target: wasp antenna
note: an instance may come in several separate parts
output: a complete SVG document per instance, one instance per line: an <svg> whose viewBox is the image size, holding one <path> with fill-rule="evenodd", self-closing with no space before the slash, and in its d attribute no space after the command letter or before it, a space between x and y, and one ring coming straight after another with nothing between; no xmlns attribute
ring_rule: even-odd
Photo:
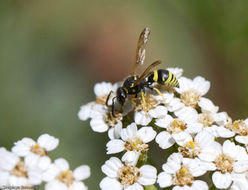
<svg viewBox="0 0 248 190"><path fill-rule="evenodd" d="M111 107L111 105L108 105L108 103L110 96L113 92L112 90L111 90L108 95L106 100L105 104L107 107Z"/></svg>

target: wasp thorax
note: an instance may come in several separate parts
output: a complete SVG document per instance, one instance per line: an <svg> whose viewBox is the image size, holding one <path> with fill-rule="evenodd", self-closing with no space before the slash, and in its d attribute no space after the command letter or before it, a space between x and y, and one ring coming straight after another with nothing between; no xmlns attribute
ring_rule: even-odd
<svg viewBox="0 0 248 190"><path fill-rule="evenodd" d="M201 113L200 115L199 113L198 122L203 124L204 127L209 127L213 125L214 123L215 122L213 117L211 113Z"/></svg>
<svg viewBox="0 0 248 190"><path fill-rule="evenodd" d="M233 131L243 136L247 136L248 134L248 127L243 120L237 120L232 123L231 122L227 124L226 123L226 128L228 128L228 129Z"/></svg>
<svg viewBox="0 0 248 190"><path fill-rule="evenodd" d="M25 165L23 161L19 161L15 166L10 172L10 174L15 176L18 177L22 177L27 178L28 176L28 170L26 165Z"/></svg>
<svg viewBox="0 0 248 190"><path fill-rule="evenodd" d="M129 165L125 165L119 169L118 174L119 180L121 184L125 187L133 184L138 181L140 174L139 169L136 167Z"/></svg>
<svg viewBox="0 0 248 190"><path fill-rule="evenodd" d="M201 96L200 93L193 89L189 89L191 90L186 91L181 94L181 99L183 103L187 106L192 106L190 107L196 108L198 103Z"/></svg>
<svg viewBox="0 0 248 190"><path fill-rule="evenodd" d="M104 115L104 118L105 124L106 122L109 127L115 127L118 122L122 119L122 116L119 114L115 116L117 117L112 117L114 116L110 113L112 112L108 112Z"/></svg>
<svg viewBox="0 0 248 190"><path fill-rule="evenodd" d="M65 170L67 171L63 171L58 174L56 178L57 180L67 185L68 188L73 182L75 180L73 176L73 172L70 170Z"/></svg>
<svg viewBox="0 0 248 190"><path fill-rule="evenodd" d="M189 170L186 166L182 166L181 169L178 170L175 175L174 180L174 185L183 186L187 185L190 186L193 184L194 178L192 174L191 174Z"/></svg>
<svg viewBox="0 0 248 190"><path fill-rule="evenodd" d="M194 158L198 156L200 153L200 147L197 142L191 141L187 142L184 146L178 148L178 150L183 156L184 157L190 158Z"/></svg>
<svg viewBox="0 0 248 190"><path fill-rule="evenodd" d="M225 154L219 154L221 155L217 156L214 162L216 164L217 170L221 171L221 173L228 173L226 172L231 173L233 170L233 165L235 161L234 159L229 156Z"/></svg>
<svg viewBox="0 0 248 190"><path fill-rule="evenodd" d="M40 156L47 156L47 153L45 149L39 146L38 142L36 145L31 146L30 151L34 153L35 154L39 155Z"/></svg>
<svg viewBox="0 0 248 190"><path fill-rule="evenodd" d="M130 151L137 151L146 152L148 149L148 144L143 143L141 139L138 137L134 137L134 138L127 140L125 144L125 150Z"/></svg>
<svg viewBox="0 0 248 190"><path fill-rule="evenodd" d="M186 123L181 120L177 119L174 119L174 121L170 123L170 124L167 131L171 133L171 134L176 133L178 133L184 131L187 127L186 128Z"/></svg>

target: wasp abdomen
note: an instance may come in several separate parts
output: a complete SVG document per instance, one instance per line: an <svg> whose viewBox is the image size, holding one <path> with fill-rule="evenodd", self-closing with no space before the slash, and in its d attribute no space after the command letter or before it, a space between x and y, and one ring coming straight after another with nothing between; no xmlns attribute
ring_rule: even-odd
<svg viewBox="0 0 248 190"><path fill-rule="evenodd" d="M158 70L154 70L152 74L148 77L148 81L152 83L157 82L159 84L167 86L178 87L179 85L178 81L175 75L171 72L168 70L160 69Z"/></svg>

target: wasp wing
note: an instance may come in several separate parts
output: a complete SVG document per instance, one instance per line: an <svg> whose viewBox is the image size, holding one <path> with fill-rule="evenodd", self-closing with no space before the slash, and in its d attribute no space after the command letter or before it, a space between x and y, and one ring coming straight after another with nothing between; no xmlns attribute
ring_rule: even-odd
<svg viewBox="0 0 248 190"><path fill-rule="evenodd" d="M159 59L158 61L153 62L152 64L148 66L145 70L136 81L135 80L134 86L138 85L141 81L152 73L153 72L150 72L151 69L162 63Z"/></svg>
<svg viewBox="0 0 248 190"><path fill-rule="evenodd" d="M136 54L136 59L134 64L133 67L131 75L134 75L138 67L138 66L143 65L145 58L145 54L146 50L145 49L148 39L150 33L150 29L147 27L145 28L144 28L140 35L137 45Z"/></svg>

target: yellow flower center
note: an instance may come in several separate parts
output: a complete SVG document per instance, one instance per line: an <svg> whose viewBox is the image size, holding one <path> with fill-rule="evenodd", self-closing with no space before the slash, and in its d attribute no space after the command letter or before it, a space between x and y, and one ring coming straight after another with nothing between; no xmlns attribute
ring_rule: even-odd
<svg viewBox="0 0 248 190"><path fill-rule="evenodd" d="M141 97L137 98L135 103L136 107L135 106L135 111L145 111L147 113L152 109L153 109L159 104L157 100L152 96L154 95L148 94L144 94L143 98Z"/></svg>
<svg viewBox="0 0 248 190"><path fill-rule="evenodd" d="M109 127L115 127L115 126L118 122L119 121L123 118L122 117L121 115L116 115L116 117L113 117L111 112L107 112L104 116L104 120L106 124L107 123Z"/></svg>
<svg viewBox="0 0 248 190"><path fill-rule="evenodd" d="M225 127L243 136L247 136L248 134L248 127L243 120L237 120L232 123L225 124L227 125Z"/></svg>
<svg viewBox="0 0 248 190"><path fill-rule="evenodd" d="M214 119L210 113L201 113L200 115L199 113L198 122L203 124L204 127L209 127L213 125L214 123Z"/></svg>
<svg viewBox="0 0 248 190"><path fill-rule="evenodd" d="M176 119L174 119L174 121L170 123L169 127L168 128L168 132L173 133L178 133L183 131L187 128L186 126L186 122L185 124L182 120Z"/></svg>
<svg viewBox="0 0 248 190"><path fill-rule="evenodd" d="M70 170L66 170L68 171L63 171L58 174L56 178L58 180L63 183L67 185L68 188L73 182L75 180L73 176L73 172Z"/></svg>
<svg viewBox="0 0 248 190"><path fill-rule="evenodd" d="M31 146L30 151L33 152L33 153L38 155L42 157L43 156L47 156L47 153L45 149L39 146L38 142L36 145Z"/></svg>
<svg viewBox="0 0 248 190"><path fill-rule="evenodd" d="M234 159L233 159L229 156L225 154L220 154L222 155L217 156L214 162L216 164L217 170L221 171L221 173L231 173L233 169L233 165L235 161Z"/></svg>
<svg viewBox="0 0 248 190"><path fill-rule="evenodd" d="M190 172L186 166L182 166L181 169L178 170L175 175L173 183L175 184L173 185L184 186L186 185L191 186L193 184L194 178L192 174Z"/></svg>
<svg viewBox="0 0 248 190"><path fill-rule="evenodd" d="M123 166L123 167L119 169L118 174L119 180L121 184L125 187L133 184L138 181L139 177L140 177L140 173L138 168L133 166L127 165L128 166Z"/></svg>
<svg viewBox="0 0 248 190"><path fill-rule="evenodd" d="M186 91L181 94L181 99L183 103L187 106L192 106L190 107L196 108L198 103L201 96L200 93L193 89L189 89L191 90Z"/></svg>
<svg viewBox="0 0 248 190"><path fill-rule="evenodd" d="M23 161L19 161L15 166L10 172L10 174L15 176L18 177L22 177L27 178L28 176L27 171L28 173L27 165L26 167Z"/></svg>
<svg viewBox="0 0 248 190"><path fill-rule="evenodd" d="M200 153L200 147L197 142L191 141L190 141L183 146L178 148L178 151L185 157L189 158L193 158L197 157Z"/></svg>
<svg viewBox="0 0 248 190"><path fill-rule="evenodd" d="M130 139L127 141L126 141L125 145L125 149L128 151L133 151L133 150L137 151L146 152L148 149L148 144L143 143L141 139L137 137Z"/></svg>

